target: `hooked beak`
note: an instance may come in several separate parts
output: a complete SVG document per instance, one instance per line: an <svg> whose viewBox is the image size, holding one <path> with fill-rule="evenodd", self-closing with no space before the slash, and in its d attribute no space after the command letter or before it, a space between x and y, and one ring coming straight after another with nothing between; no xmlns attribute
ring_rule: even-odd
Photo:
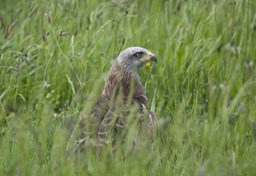
<svg viewBox="0 0 256 176"><path fill-rule="evenodd" d="M138 60L145 63L151 62L149 61L153 61L157 62L157 58L156 57L153 53L149 52L148 51L147 55L146 55L140 59Z"/></svg>

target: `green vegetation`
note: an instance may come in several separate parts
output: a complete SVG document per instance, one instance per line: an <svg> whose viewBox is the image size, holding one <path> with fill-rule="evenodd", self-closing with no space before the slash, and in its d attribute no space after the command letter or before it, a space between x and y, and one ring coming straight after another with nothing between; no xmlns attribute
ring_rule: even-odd
<svg viewBox="0 0 256 176"><path fill-rule="evenodd" d="M0 175L197 175L256 175L255 165L256 161L256 88L255 84L256 28L256 0L213 0L195 1L191 0L149 1L140 1L136 2L122 0L104 1L66 1L20 0L14 1L2 0L0 8L0 168ZM172 117L172 122L167 128L160 131L151 145L143 146L132 153L122 156L120 152L111 157L107 151L100 159L91 151L80 162L71 157L67 160L65 151L69 140L68 129L65 124L73 120L75 124L81 114L89 111L100 94L104 84L104 79L113 59L117 56L119 52L127 47L136 45L147 48L157 56L158 63L139 71L149 99L148 107L153 109L160 118Z"/></svg>

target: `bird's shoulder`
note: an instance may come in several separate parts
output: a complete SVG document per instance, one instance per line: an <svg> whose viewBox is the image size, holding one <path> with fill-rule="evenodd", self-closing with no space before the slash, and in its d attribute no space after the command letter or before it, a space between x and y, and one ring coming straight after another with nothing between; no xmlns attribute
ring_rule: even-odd
<svg viewBox="0 0 256 176"><path fill-rule="evenodd" d="M93 117L98 119L100 121L102 120L109 109L109 101L106 97L101 95L102 96L99 96L92 110L92 113L91 113Z"/></svg>

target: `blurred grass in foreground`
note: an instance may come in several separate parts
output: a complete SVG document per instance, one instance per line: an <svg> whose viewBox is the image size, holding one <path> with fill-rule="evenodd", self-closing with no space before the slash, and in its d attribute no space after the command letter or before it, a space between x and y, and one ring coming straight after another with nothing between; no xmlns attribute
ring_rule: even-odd
<svg viewBox="0 0 256 176"><path fill-rule="evenodd" d="M0 169L1 175L72 175L76 174L95 175L255 175L256 151L255 141L256 133L256 88L255 83L256 29L255 12L256 4L253 0L177 1L143 1L133 2L119 0L107 1L57 1L49 2L37 0L31 1L20 0L15 2L5 0L1 2L0 13L0 134ZM88 113L101 92L105 77L113 59L125 48L134 45L145 47L157 55L159 62L148 68L141 68L140 74L150 102L148 106L154 108L159 118L172 117L172 124L166 129L160 131L152 145L142 147L131 154L122 156L120 152L111 157L107 151L100 159L90 152L83 161L76 162L72 157L67 161L65 150L69 139L69 132L64 123L73 119L74 124L82 112Z"/></svg>

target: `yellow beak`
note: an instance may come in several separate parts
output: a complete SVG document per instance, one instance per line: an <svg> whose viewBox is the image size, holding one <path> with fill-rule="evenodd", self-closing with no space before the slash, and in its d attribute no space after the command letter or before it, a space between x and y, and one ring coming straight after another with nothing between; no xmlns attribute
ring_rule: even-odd
<svg viewBox="0 0 256 176"><path fill-rule="evenodd" d="M149 53L140 59L138 60L141 62L145 62L146 64L146 66L150 66L150 64L151 66L150 61L154 61L157 62L157 60L154 54L150 52L147 52Z"/></svg>

